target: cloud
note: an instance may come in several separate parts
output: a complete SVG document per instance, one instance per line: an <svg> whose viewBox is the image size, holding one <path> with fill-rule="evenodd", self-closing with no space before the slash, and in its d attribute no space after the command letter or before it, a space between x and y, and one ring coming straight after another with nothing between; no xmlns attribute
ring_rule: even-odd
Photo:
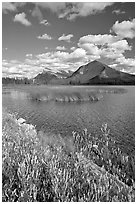
<svg viewBox="0 0 137 204"><path fill-rule="evenodd" d="M12 60L8 61L9 60L3 60L2 65L2 71L3 77L26 77L31 78L35 76L44 69L43 68L41 65L37 65L36 63L32 66L31 62L30 64L25 62L24 63L20 61L16 60Z"/></svg>
<svg viewBox="0 0 137 204"><path fill-rule="evenodd" d="M52 11L50 12L56 13L59 18L65 18L69 20L72 20L79 16L83 16L82 17L90 15L94 15L97 13L99 13L105 10L105 8L114 4L114 2L87 2L65 2L31 2L31 4L33 4L35 6L32 12L32 16L38 17L39 21L43 19L43 16L41 10L42 8L43 10L48 9ZM12 11L18 10L17 9L17 7L21 7L25 5L28 2L18 2L14 3L2 3L8 5L3 5L3 11L7 12L7 10Z"/></svg>
<svg viewBox="0 0 137 204"><path fill-rule="evenodd" d="M65 41L70 42L70 40L73 36L73 34L69 34L67 35L64 34L57 39L60 41Z"/></svg>
<svg viewBox="0 0 137 204"><path fill-rule="evenodd" d="M93 58L94 58L98 59L102 57L105 58L112 59L116 59L120 57L122 57L126 50L130 51L132 48L133 47L129 45L127 40L126 39L122 39L118 36L116 36L108 34L102 34L104 35L99 34L97 35L88 35L84 36L79 39L78 46L86 51L86 54Z"/></svg>
<svg viewBox="0 0 137 204"><path fill-rule="evenodd" d="M59 50L65 50L67 49L63 46L57 46L56 49Z"/></svg>
<svg viewBox="0 0 137 204"><path fill-rule="evenodd" d="M24 25L26 26L30 26L31 25L31 21L30 23L26 18L26 14L24 12L22 13L16 14L13 21L15 22L19 22Z"/></svg>
<svg viewBox="0 0 137 204"><path fill-rule="evenodd" d="M120 40L118 41L113 43L108 46L116 50L121 51L122 54L125 50L131 50L131 46L129 46L128 42L125 40Z"/></svg>
<svg viewBox="0 0 137 204"><path fill-rule="evenodd" d="M47 8L51 10L52 12L57 13L61 11L61 10L66 8L66 3L64 2L36 2L35 4L39 6L44 9Z"/></svg>
<svg viewBox="0 0 137 204"><path fill-rule="evenodd" d="M135 36L135 19L134 19L130 21L122 21L120 24L117 20L115 23L112 27L112 29L110 31L115 33L122 38L128 38L133 39Z"/></svg>
<svg viewBox="0 0 137 204"><path fill-rule="evenodd" d="M9 10L10 11L16 11L16 7L13 3L7 2L2 2L2 9L3 13L7 14Z"/></svg>
<svg viewBox="0 0 137 204"><path fill-rule="evenodd" d="M111 12L117 14L115 15L125 14L127 12L123 11L119 10L121 9L118 9L114 10Z"/></svg>
<svg viewBox="0 0 137 204"><path fill-rule="evenodd" d="M75 59L73 60L77 59L81 59L85 57L86 57L86 51L85 50L81 48L79 48L75 49L72 53L69 54L68 59L68 60L73 59L71 60Z"/></svg>
<svg viewBox="0 0 137 204"><path fill-rule="evenodd" d="M102 57L110 59L117 59L119 57L123 57L123 54L119 51L112 48L106 47L108 48L105 48L101 50L101 55L100 53L101 57Z"/></svg>
<svg viewBox="0 0 137 204"><path fill-rule="evenodd" d="M47 34L43 34L43 35L36 37L39 39L51 40L53 38Z"/></svg>
<svg viewBox="0 0 137 204"><path fill-rule="evenodd" d="M80 66L88 62L88 57L86 55L86 51L81 48L77 48L74 52L68 53L70 52L57 51L53 52L49 52L37 55L36 57L38 58L40 64L44 64L45 66L45 67L49 68L53 71L57 71L62 69L74 71Z"/></svg>
<svg viewBox="0 0 137 204"><path fill-rule="evenodd" d="M72 5L68 10L67 6L66 9L62 15L61 13L59 17L62 18L66 17L68 20L72 20L79 16L86 17L84 16L92 15L96 15L94 14L102 12L106 7L113 5L112 4L114 3L110 2L99 2L101 3L95 2L87 2L89 3L85 2L86 3L82 2L78 2L80 3L72 3Z"/></svg>
<svg viewBox="0 0 137 204"><path fill-rule="evenodd" d="M40 23L40 24L44 24L45 26L49 26L51 24L45 19L43 19Z"/></svg>
<svg viewBox="0 0 137 204"><path fill-rule="evenodd" d="M87 53L87 54L94 55L100 55L101 50L98 48L99 47L94 44L90 43L82 43L84 44L79 44L79 47L83 48Z"/></svg>
<svg viewBox="0 0 137 204"><path fill-rule="evenodd" d="M59 18L67 18L68 20L72 20L79 16L83 16L94 15L97 13L102 12L106 7L110 6L115 3L113 2L99 2L101 3L95 2L76 2L53 2L37 2L36 4L42 8L45 9L49 8L52 12L56 13Z"/></svg>
<svg viewBox="0 0 137 204"><path fill-rule="evenodd" d="M116 62L118 62L122 65L126 65L131 67L135 67L135 59L131 58L126 58L123 56L118 58L117 57Z"/></svg>
<svg viewBox="0 0 137 204"><path fill-rule="evenodd" d="M59 64L66 63L70 63L70 62L72 63L84 61L86 60L87 62L86 52L85 50L81 48L77 48L76 50L70 53L68 52L59 51L53 52L49 52L37 55L38 60L39 58L40 63L61 63Z"/></svg>
<svg viewBox="0 0 137 204"><path fill-rule="evenodd" d="M102 12L106 7L110 6L115 3L113 2L99 2L101 3L95 2L74 2L36 2L31 3L35 5L35 7L32 12L32 16L35 16L39 18L40 21L43 18L42 15L40 8L45 9L49 9L54 13L56 13L59 18L67 18L68 20L72 20L79 16L83 16L94 15L97 13ZM23 5L27 3L23 2L25 3L16 2L18 3L6 3L10 5L9 6L7 9L13 11L14 11L14 8L23 6Z"/></svg>
<svg viewBox="0 0 137 204"><path fill-rule="evenodd" d="M79 39L79 43L92 43L96 45L101 45L110 44L118 41L119 39L119 37L112 35L108 34L104 34L104 35L99 34L97 35L88 35L84 36Z"/></svg>

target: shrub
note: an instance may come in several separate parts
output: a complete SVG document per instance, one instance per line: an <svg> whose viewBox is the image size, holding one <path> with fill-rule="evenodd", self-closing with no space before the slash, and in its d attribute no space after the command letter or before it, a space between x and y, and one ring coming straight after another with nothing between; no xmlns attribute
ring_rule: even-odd
<svg viewBox="0 0 137 204"><path fill-rule="evenodd" d="M2 154L3 152L2 163L2 200L8 202L22 201L27 202L51 202L55 201L68 202L80 202L119 201L134 201L135 197L134 188L134 159L132 159L126 155L116 146L114 141L109 137L109 132L107 124L103 124L101 131L102 131L102 136L97 138L91 136L86 129L80 134L73 132L73 136L72 139L64 139L58 136L53 135L48 136L42 132L37 133L34 127L26 124L19 125L15 117L12 115L5 113L3 117Z"/></svg>

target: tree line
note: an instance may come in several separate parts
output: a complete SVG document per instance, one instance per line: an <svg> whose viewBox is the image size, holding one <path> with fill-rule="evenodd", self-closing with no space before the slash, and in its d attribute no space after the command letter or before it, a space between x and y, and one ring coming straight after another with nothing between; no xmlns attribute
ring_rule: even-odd
<svg viewBox="0 0 137 204"><path fill-rule="evenodd" d="M9 84L33 84L33 79L23 78L15 78L3 77L2 80L2 84L6 84L4 85Z"/></svg>

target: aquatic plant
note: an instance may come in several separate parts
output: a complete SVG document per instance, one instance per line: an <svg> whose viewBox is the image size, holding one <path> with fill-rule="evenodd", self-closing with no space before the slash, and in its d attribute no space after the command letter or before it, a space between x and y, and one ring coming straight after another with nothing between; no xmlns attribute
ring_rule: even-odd
<svg viewBox="0 0 137 204"><path fill-rule="evenodd" d="M2 128L3 132L2 139L2 200L8 202L22 201L25 202L59 202L79 202L120 201L128 201L130 202L135 200L135 188L134 184L135 180L134 163L134 159L129 156L124 154L112 139L109 132L108 126L105 122L101 128L102 134L98 137L93 137L86 129L80 134L73 132L73 137L70 139L64 139L60 136L51 135L49 136L42 132L37 133L34 126L24 123L19 125L18 120L13 115L3 111L3 119Z"/></svg>

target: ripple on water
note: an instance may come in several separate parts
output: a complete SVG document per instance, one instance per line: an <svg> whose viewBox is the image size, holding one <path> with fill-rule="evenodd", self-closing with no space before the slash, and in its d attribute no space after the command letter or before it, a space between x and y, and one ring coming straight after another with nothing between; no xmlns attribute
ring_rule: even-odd
<svg viewBox="0 0 137 204"><path fill-rule="evenodd" d="M111 136L115 138L119 143L128 149L134 149L135 144L134 140L135 134L135 114L134 87L127 87L123 89L127 90L122 92L113 93L113 87L103 88L97 88L97 94L93 94L95 87L86 87L76 88L80 91L77 91L75 87L72 94L70 94L70 90L67 88L63 89L63 86L60 90L59 88L55 89L58 91L62 90L63 93L61 95L65 103L59 102L57 103L53 100L49 102L34 101L30 100L29 96L22 93L21 94L17 92L13 94L3 94L3 105L12 111L18 113L18 116L26 119L27 123L31 123L36 126L38 130L42 129L46 132L50 132L64 136L69 137L72 135L72 131L76 131L81 132L85 128L93 134L100 135L100 128L103 122L107 122L109 127L111 131ZM75 100L86 97L88 98L92 91L92 97L98 96L104 96L100 100L94 103L92 102L84 102L76 103ZM39 91L40 93L40 87L37 87L34 91L35 93ZM105 91L100 94L98 90L105 90ZM108 93L106 89L112 89L112 91ZM42 93L46 94L43 86ZM68 96L71 97L71 102L68 103L69 99ZM12 91L7 89L7 93ZM52 94L49 94L49 97L52 97ZM52 87L52 91L56 91ZM27 94L29 92L27 89ZM55 97L57 95L54 93ZM47 90L50 91L50 88Z"/></svg>

